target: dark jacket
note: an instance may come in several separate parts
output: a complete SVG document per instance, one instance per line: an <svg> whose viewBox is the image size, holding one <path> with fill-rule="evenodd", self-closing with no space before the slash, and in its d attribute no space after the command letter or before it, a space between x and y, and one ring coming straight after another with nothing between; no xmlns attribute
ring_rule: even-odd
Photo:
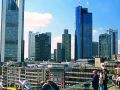
<svg viewBox="0 0 120 90"><path fill-rule="evenodd" d="M52 90L52 87L48 84L44 84L42 88L42 90Z"/></svg>
<svg viewBox="0 0 120 90"><path fill-rule="evenodd" d="M98 76L97 74L93 76L92 83L93 88L94 87L98 87L99 83L99 74Z"/></svg>
<svg viewBox="0 0 120 90"><path fill-rule="evenodd" d="M52 81L50 81L50 85L51 85L53 89L54 87L54 90L60 90L56 83L55 83Z"/></svg>

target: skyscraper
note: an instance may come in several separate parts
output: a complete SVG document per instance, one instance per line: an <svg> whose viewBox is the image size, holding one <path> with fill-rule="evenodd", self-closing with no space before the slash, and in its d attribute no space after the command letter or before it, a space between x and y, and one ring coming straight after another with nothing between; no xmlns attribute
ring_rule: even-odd
<svg viewBox="0 0 120 90"><path fill-rule="evenodd" d="M99 56L103 58L106 58L111 59L112 55L112 54L111 50L112 52L111 47L111 35L106 33L105 34L101 34L99 37Z"/></svg>
<svg viewBox="0 0 120 90"><path fill-rule="evenodd" d="M98 53L99 48L97 47L99 46L98 42L92 42L92 57L98 57L99 54Z"/></svg>
<svg viewBox="0 0 120 90"><path fill-rule="evenodd" d="M61 61L71 61L71 34L68 34L68 29L65 29L64 32L64 34L62 34L62 56L63 60Z"/></svg>
<svg viewBox="0 0 120 90"><path fill-rule="evenodd" d="M2 30L1 35L1 62L13 61L22 62L24 59L24 48L23 50L24 46L23 36L24 22L24 0L2 0L2 13L1 20L2 18L1 27L1 32Z"/></svg>
<svg viewBox="0 0 120 90"><path fill-rule="evenodd" d="M57 50L56 54L56 58L57 62L62 62L62 44L61 43L57 43L57 48L56 52Z"/></svg>
<svg viewBox="0 0 120 90"><path fill-rule="evenodd" d="M56 60L57 54L57 49L54 49L54 61L58 61Z"/></svg>
<svg viewBox="0 0 120 90"><path fill-rule="evenodd" d="M47 61L51 59L51 33L44 33L36 35L35 36L35 61Z"/></svg>
<svg viewBox="0 0 120 90"><path fill-rule="evenodd" d="M34 60L35 58L35 35L40 34L38 33L34 33L30 31L29 34L29 42L28 53L28 57L30 60Z"/></svg>
<svg viewBox="0 0 120 90"><path fill-rule="evenodd" d="M109 32L107 33L111 35L111 48L112 52L111 50L112 54L113 55L117 55L118 53L118 31L116 30L111 29L107 30Z"/></svg>
<svg viewBox="0 0 120 90"><path fill-rule="evenodd" d="M75 60L82 59L88 59L92 57L92 13L88 12L88 9L86 8L82 8L81 6L77 6L79 7L76 7L76 16L75 14L76 18L76 24L75 39Z"/></svg>

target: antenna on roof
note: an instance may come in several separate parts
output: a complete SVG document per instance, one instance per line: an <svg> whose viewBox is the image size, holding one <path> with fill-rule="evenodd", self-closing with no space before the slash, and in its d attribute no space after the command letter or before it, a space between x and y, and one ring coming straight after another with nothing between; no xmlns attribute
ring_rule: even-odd
<svg viewBox="0 0 120 90"><path fill-rule="evenodd" d="M78 0L78 5L80 5L80 0Z"/></svg>

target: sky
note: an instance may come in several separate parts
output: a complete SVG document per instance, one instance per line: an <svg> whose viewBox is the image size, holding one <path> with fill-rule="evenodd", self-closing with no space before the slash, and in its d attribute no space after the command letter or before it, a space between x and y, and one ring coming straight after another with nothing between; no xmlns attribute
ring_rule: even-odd
<svg viewBox="0 0 120 90"><path fill-rule="evenodd" d="M24 30L25 48L25 58L28 57L28 32L30 31L43 33L46 32L51 32L52 34L52 54L54 48L55 50L57 42L61 42L62 40L62 35L64 31L64 29L69 29L69 33L72 34L72 58L74 58L74 42L75 24L75 9L77 5L78 7L78 0L25 0L25 21ZM93 41L98 41L99 34L105 33L109 28L117 29L119 34L118 33L119 43L119 54L120 52L120 22L119 18L120 14L119 8L120 10L120 0L81 0L80 3L81 6L89 9L88 10L88 11L93 13ZM1 1L3 0L0 0L0 11L1 9ZM1 16L1 12L0 14Z"/></svg>

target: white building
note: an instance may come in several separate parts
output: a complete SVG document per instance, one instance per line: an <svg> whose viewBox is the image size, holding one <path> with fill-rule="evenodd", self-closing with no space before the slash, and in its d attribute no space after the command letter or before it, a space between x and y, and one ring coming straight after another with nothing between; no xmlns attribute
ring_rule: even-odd
<svg viewBox="0 0 120 90"><path fill-rule="evenodd" d="M38 33L33 33L31 30L29 33L29 39L28 43L29 41L28 50L28 57L30 60L34 60L35 58L35 35L40 34Z"/></svg>

